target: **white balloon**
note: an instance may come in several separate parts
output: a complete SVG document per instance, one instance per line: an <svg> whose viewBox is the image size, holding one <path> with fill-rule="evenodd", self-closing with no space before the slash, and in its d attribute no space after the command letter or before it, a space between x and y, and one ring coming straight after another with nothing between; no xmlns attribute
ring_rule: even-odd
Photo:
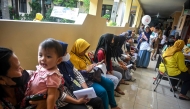
<svg viewBox="0 0 190 109"><path fill-rule="evenodd" d="M148 25L151 21L151 17L149 15L145 15L144 17L143 15L142 22L144 25Z"/></svg>

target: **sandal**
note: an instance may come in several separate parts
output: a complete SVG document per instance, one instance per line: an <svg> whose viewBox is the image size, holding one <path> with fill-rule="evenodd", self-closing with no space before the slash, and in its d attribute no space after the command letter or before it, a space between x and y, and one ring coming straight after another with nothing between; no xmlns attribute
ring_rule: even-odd
<svg viewBox="0 0 190 109"><path fill-rule="evenodd" d="M125 95L125 93L121 91L114 91L120 94L121 95Z"/></svg>
<svg viewBox="0 0 190 109"><path fill-rule="evenodd" d="M115 97L121 97L119 93L115 91L114 94Z"/></svg>
<svg viewBox="0 0 190 109"><path fill-rule="evenodd" d="M125 81L122 82L119 83L121 84L128 85L130 84Z"/></svg>
<svg viewBox="0 0 190 109"><path fill-rule="evenodd" d="M179 99L182 100L190 101L190 99L188 98L180 97L179 95Z"/></svg>

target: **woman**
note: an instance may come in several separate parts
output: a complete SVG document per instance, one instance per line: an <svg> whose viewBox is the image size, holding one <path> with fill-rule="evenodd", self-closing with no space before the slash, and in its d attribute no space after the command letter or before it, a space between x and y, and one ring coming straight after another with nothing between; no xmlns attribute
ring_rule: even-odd
<svg viewBox="0 0 190 109"><path fill-rule="evenodd" d="M112 80L114 82L115 90L118 93L123 95L126 94L122 91L121 90L118 85L119 81L117 84L115 81L117 77L118 78L120 82L122 78L122 74L120 72L114 71L112 66L111 59L112 56L114 52L113 53L114 49L114 35L112 34L107 33L107 34L102 35L99 40L95 53L94 58L96 63L97 62L102 62L100 61L105 60L105 62L107 69L107 73L106 78L108 78ZM117 93L116 96L118 95ZM116 78L115 77L116 75Z"/></svg>
<svg viewBox="0 0 190 109"><path fill-rule="evenodd" d="M122 47L126 39L125 35L121 35L119 36L115 36L114 38L114 42L116 47L115 52L116 56L112 56L111 60L113 68L113 70L120 72L121 72L122 76L122 79L120 83L121 84L130 85L126 82L124 81L127 80L132 80L132 76L130 75L130 71L127 67L126 65L128 65L121 60L121 55L123 51L122 52ZM116 41L117 39L118 41L118 42Z"/></svg>
<svg viewBox="0 0 190 109"><path fill-rule="evenodd" d="M7 48L0 47L0 71L1 69L0 78L0 108L7 109L19 109L21 105L21 102L24 97L25 92L27 87L27 84L30 78L30 77L29 73L25 70L23 70L17 57L13 52L13 51ZM46 100L42 100L40 101L31 102L30 100L30 104L32 104L37 105L37 109L44 109L44 108L46 105Z"/></svg>
<svg viewBox="0 0 190 109"><path fill-rule="evenodd" d="M173 46L169 47L164 53L163 56L167 70L169 76L172 77L178 78L182 80L183 82L179 96L179 99L183 100L187 100L190 101L190 98L187 96L186 95L188 91L190 88L190 74L188 73L188 69L185 64L185 61L184 56L182 52L182 50L185 44L183 40L179 40L175 42ZM178 81L176 80L171 79L171 83L174 89L174 91L178 89L175 89L175 85L176 86ZM159 67L159 69L161 72L165 72L165 68L163 63L161 63Z"/></svg>
<svg viewBox="0 0 190 109"><path fill-rule="evenodd" d="M74 68L73 64L69 61L70 59L69 53L67 53L67 46L69 45L63 42L60 42L61 46L62 44L63 51L65 55L63 56L63 60L58 66L58 67L60 71L63 75L64 81L65 79L64 89L67 93L68 92L71 97L69 97L69 99L70 103L63 107L58 109L72 109L76 107L77 108L78 106L78 109L85 109L88 108L84 105L80 105L80 107L77 105L75 104L78 104L77 100L73 93L73 91L83 89L88 88L88 87L83 77L80 73L76 68ZM80 98L83 100L87 100L85 104L93 107L93 109L104 109L102 101L99 97L97 97L89 100L85 98Z"/></svg>
<svg viewBox="0 0 190 109"><path fill-rule="evenodd" d="M92 63L87 55L85 55L86 51L89 49L90 45L88 42L83 39L77 39L74 44L72 48L70 53L71 57L70 61L71 61L76 68L81 72L86 79L85 80L89 81L85 74L91 72L93 68L96 64L94 64ZM105 109L109 109L109 103L112 108L113 109L117 109L116 100L115 102L114 93L114 85L112 81L102 76L101 78L101 82L97 83L98 82L93 82L91 81L92 84L89 85L89 87L93 87L98 97L99 97L103 100L104 108ZM85 68L90 67L87 69Z"/></svg>
<svg viewBox="0 0 190 109"><path fill-rule="evenodd" d="M149 41L149 40L151 33L149 26L146 26L145 28L145 32L142 33L139 38L139 42L138 42L140 45L138 56L139 58L137 61L137 65L135 66L140 67L147 68L149 64L150 58L150 54L152 53L148 50L146 49L149 48L150 50Z"/></svg>
<svg viewBox="0 0 190 109"><path fill-rule="evenodd" d="M163 36L162 37L161 44L162 46L166 44L167 40L167 36L166 38L167 32L164 32Z"/></svg>

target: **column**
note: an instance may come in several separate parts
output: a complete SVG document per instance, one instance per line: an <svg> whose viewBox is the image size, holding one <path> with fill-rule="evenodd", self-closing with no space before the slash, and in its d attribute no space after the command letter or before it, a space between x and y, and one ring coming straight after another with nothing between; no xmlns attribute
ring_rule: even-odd
<svg viewBox="0 0 190 109"><path fill-rule="evenodd" d="M138 15L139 17L140 8L141 8L139 3L138 1L137 8L135 16L134 22L132 27L136 27L137 23Z"/></svg>
<svg viewBox="0 0 190 109"><path fill-rule="evenodd" d="M131 9L132 4L133 0L126 0L126 4L125 2L126 6L126 8L123 21L122 24L122 26L125 26L126 23L128 23Z"/></svg>
<svg viewBox="0 0 190 109"><path fill-rule="evenodd" d="M142 18L142 15L143 11L141 7L140 10L137 22L136 28L137 28L141 25L140 24Z"/></svg>
<svg viewBox="0 0 190 109"><path fill-rule="evenodd" d="M102 8L103 0L90 0L90 3L89 14L101 17Z"/></svg>

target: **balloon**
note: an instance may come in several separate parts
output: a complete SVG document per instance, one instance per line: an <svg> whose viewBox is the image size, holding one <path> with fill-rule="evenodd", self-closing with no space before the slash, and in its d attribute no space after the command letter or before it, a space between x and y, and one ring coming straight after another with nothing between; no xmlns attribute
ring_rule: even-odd
<svg viewBox="0 0 190 109"><path fill-rule="evenodd" d="M142 22L144 25L148 25L151 21L151 17L149 15L145 15L144 17L143 15Z"/></svg>

